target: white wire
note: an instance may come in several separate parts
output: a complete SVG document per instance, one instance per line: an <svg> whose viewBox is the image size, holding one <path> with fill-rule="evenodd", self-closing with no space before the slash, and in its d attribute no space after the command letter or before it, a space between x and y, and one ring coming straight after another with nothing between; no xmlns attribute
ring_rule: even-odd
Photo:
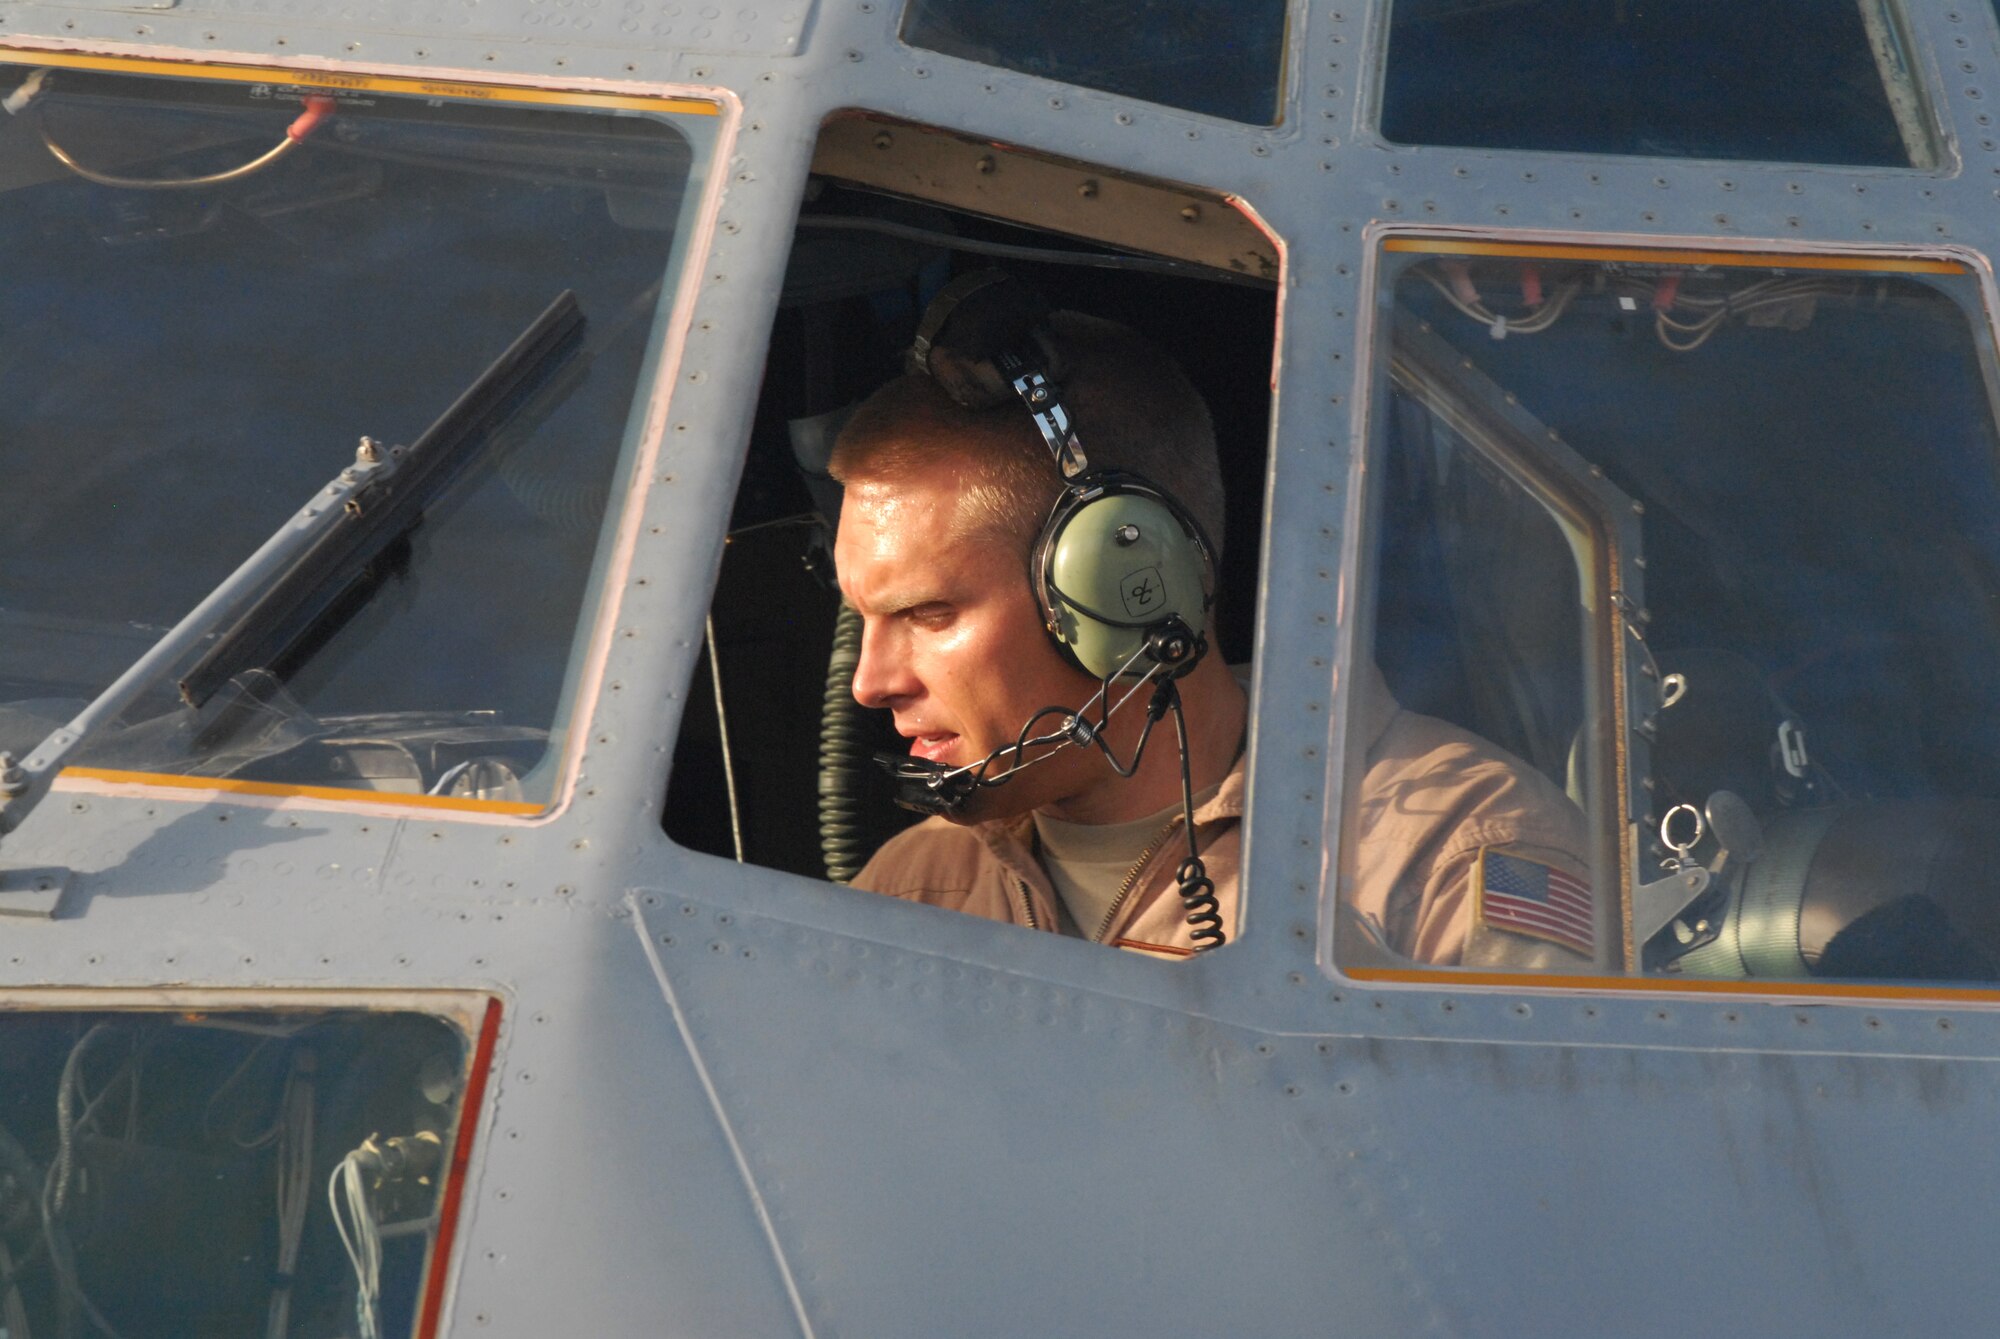
<svg viewBox="0 0 2000 1339"><path fill-rule="evenodd" d="M313 1057L308 1050L296 1054L281 1101L281 1118L276 1159L277 1175L278 1254L276 1268L279 1280L271 1298L267 1320L267 1339L286 1339L293 1284L310 1196L314 1129Z"/></svg>
<svg viewBox="0 0 2000 1339"><path fill-rule="evenodd" d="M328 1181L328 1198L333 1220L356 1277L356 1313L360 1339L380 1339L378 1313L381 1259L381 1240L368 1198L359 1157L360 1149L348 1154L334 1169ZM354 1225L351 1236L341 1208L343 1194Z"/></svg>
<svg viewBox="0 0 2000 1339"><path fill-rule="evenodd" d="M1418 275L1433 286L1455 309L1489 329L1499 328L1509 335L1522 335L1539 333L1551 327L1564 315L1568 306L1581 291L1583 283L1574 280L1558 285L1550 297L1529 314L1518 318L1502 318L1479 301L1467 302L1445 282L1427 268L1417 270Z"/></svg>
<svg viewBox="0 0 2000 1339"><path fill-rule="evenodd" d="M1732 317L1743 318L1756 311L1789 306L1822 297L1853 297L1859 286L1810 275L1780 276L1759 279L1720 295L1675 290L1667 306L1654 308L1655 332L1661 344L1675 353L1689 353L1705 344ZM1530 314L1517 320L1498 316L1479 299L1468 301L1428 265L1414 271L1458 311L1498 335L1534 334L1547 329L1560 319L1583 286L1577 279L1558 286L1547 301ZM1659 291L1655 283L1617 275L1607 286L1624 300L1639 299L1652 303ZM1681 319L1669 313L1683 308L1692 314L1692 319Z"/></svg>
<svg viewBox="0 0 2000 1339"><path fill-rule="evenodd" d="M6 1287L4 1294L0 1294L0 1322L4 1322L8 1339L31 1339L29 1320L17 1286L11 1280ZM16 1262L4 1242L0 1242L0 1274L12 1274Z"/></svg>
<svg viewBox="0 0 2000 1339"><path fill-rule="evenodd" d="M59 1080L56 1105L58 1150L44 1181L40 1206L44 1239L58 1286L107 1339L119 1339L119 1334L86 1293L77 1278L72 1248L59 1226L72 1182L76 1135L84 1123L92 1120L95 1109L116 1087L118 1078L137 1063L137 1050L111 1082L93 1099L85 1100L81 1060L94 1041L114 1027L110 1021L93 1024L72 1047ZM85 1109L79 1117L75 1109L81 1099Z"/></svg>

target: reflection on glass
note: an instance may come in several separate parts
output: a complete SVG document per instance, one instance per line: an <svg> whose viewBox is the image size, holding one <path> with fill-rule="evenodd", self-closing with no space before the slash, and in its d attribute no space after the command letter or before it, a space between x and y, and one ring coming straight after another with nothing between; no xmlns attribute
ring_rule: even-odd
<svg viewBox="0 0 2000 1339"><path fill-rule="evenodd" d="M1394 0L1381 120L1383 136L1403 143L1682 157L1921 167L1935 166L1933 140L1889 0L1650 0L1646 3L1609 3L1605 0Z"/></svg>
<svg viewBox="0 0 2000 1339"><path fill-rule="evenodd" d="M1370 654L1356 678L1361 754L1351 779L1343 887L1355 927L1393 958L1441 964L1576 969L1609 955L1592 888L1614 886L1593 851L1585 808L1592 803L1595 685L1584 589L1597 587L1604 547L1589 512L1568 495L1559 473L1535 461L1501 418L1479 416L1488 389L1459 375L1458 361L1400 347L1388 417L1390 443L1378 517L1380 590Z"/></svg>
<svg viewBox="0 0 2000 1339"><path fill-rule="evenodd" d="M0 515L0 749L22 754L107 685L345 465L363 436L413 443L559 294L574 289L586 320L582 345L502 418L414 527L377 551L306 637L193 711L168 684L78 762L113 768L522 803L546 802L586 588L619 471L646 344L696 165L699 120L471 105L373 92L308 103L306 89L21 68L0 75L28 106L0 124L0 438L9 505Z"/></svg>
<svg viewBox="0 0 2000 1339"><path fill-rule="evenodd" d="M0 1024L9 1080L0 1099L0 1321L12 1335L116 1334L131 1339L200 1335L353 1335L365 1314L382 1336L410 1335L416 1328L420 1286L438 1237L442 1194L460 1122L478 1118L467 1102L469 1039L443 1018L360 1008L229 1013L52 1012L14 1008ZM340 1234L374 1245L367 1299Z"/></svg>
<svg viewBox="0 0 2000 1339"><path fill-rule="evenodd" d="M1510 255L1505 247L1390 241L1399 395L1383 426L1387 464L1374 645L1397 690L1553 778L1551 748L1576 718L1578 659L1522 657L1512 608L1566 609L1583 571L1584 644L1604 646L1592 722L1613 748L1594 778L1572 769L1566 784L1591 816L1596 886L1630 912L1619 967L1686 976L1978 981L2000 980L2000 729L1990 708L2000 687L2000 485L1989 372L1993 359L1974 278L1953 262L1614 256L1569 248ZM1558 545L1519 536L1519 508L1466 509L1449 478L1467 456L1441 414L1524 462L1570 475L1603 505L1604 585ZM1380 923L1348 937L1365 950L1378 930L1389 961L1457 962ZM1552 965L1531 937L1489 961L1528 968ZM1475 935L1482 925L1475 889L1462 914Z"/></svg>
<svg viewBox="0 0 2000 1339"><path fill-rule="evenodd" d="M908 0L900 36L911 45L986 64L1250 124L1271 124L1278 119L1286 12L1284 0L1018 0L1001 6L986 0Z"/></svg>

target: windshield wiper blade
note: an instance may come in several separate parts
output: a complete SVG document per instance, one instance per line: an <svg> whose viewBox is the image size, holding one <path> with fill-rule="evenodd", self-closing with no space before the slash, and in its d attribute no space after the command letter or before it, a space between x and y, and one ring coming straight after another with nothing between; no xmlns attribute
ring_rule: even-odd
<svg viewBox="0 0 2000 1339"><path fill-rule="evenodd" d="M546 379L578 347L585 320L573 291L564 291L461 395L456 402L411 445L401 450L395 471L369 483L348 499L342 513L233 622L179 682L181 697L191 707L202 707L220 687L245 670L277 667L302 643L323 631L327 620L353 610L342 598L392 544L410 532L444 491Z"/></svg>
<svg viewBox="0 0 2000 1339"><path fill-rule="evenodd" d="M17 828L47 793L64 760L114 721L166 673L205 641L230 610L243 609L224 637L195 667L214 679L181 687L195 706L242 671L228 668L239 657L286 650L311 633L375 556L421 520L425 508L486 441L525 404L562 358L577 347L584 320L573 293L565 291L409 450L389 453L365 438L353 464L342 470L75 717L46 736L24 760L0 753L0 837ZM23 880L0 867L0 915L22 902L47 916L60 893L61 870Z"/></svg>
<svg viewBox="0 0 2000 1339"><path fill-rule="evenodd" d="M345 514L345 504L371 484L394 470L395 461L365 444L354 462L315 494L243 562L73 718L49 733L22 761L0 752L0 838L18 827L47 794L65 759L111 724L167 672L207 638L214 625L313 544L334 518ZM23 878L0 866L0 913L51 915L67 873L49 870Z"/></svg>

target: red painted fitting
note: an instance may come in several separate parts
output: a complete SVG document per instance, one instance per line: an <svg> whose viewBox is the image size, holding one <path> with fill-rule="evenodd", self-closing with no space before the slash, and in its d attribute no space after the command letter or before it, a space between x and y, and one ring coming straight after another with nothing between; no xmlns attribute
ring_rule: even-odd
<svg viewBox="0 0 2000 1339"><path fill-rule="evenodd" d="M301 141L311 134L325 121L334 115L337 109L337 102L333 97L326 95L309 95L304 98L304 111L291 123L286 132L287 138L296 141Z"/></svg>
<svg viewBox="0 0 2000 1339"><path fill-rule="evenodd" d="M1524 304L1531 309L1539 308L1545 300L1540 274L1537 266L1530 264L1524 264L1521 273L1522 296Z"/></svg>

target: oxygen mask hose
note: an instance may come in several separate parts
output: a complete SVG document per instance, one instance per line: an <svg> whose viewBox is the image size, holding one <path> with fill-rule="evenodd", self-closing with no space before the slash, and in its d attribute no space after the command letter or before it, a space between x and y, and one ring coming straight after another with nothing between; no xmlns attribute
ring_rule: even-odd
<svg viewBox="0 0 2000 1339"><path fill-rule="evenodd" d="M828 879L842 883L850 882L867 861L869 850L864 814L863 786L869 753L866 726L852 695L852 678L859 661L863 626L860 615L844 603L839 610L823 693L818 780L818 807L821 848Z"/></svg>

